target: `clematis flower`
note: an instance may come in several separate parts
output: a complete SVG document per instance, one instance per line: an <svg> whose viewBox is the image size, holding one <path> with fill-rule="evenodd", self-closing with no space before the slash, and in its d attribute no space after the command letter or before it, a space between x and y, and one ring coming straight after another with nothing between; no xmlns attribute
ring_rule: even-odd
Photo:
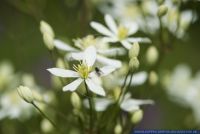
<svg viewBox="0 0 200 134"><path fill-rule="evenodd" d="M82 62L80 62L80 64L76 66L74 66L74 70L76 71L71 70L67 70L59 68L53 68L47 69L48 71L54 75L61 77L68 78L76 78L76 80L75 80L69 84L63 87L63 91L72 91L72 92L76 90L82 82L85 82L88 87L90 91L99 95L105 96L105 92L104 90L99 84L95 83L94 79L97 77L98 74L99 77L104 76L109 74L115 70L115 68L110 66L106 66L98 69L102 72L99 74L95 71L96 70L92 71L92 68L96 60L96 50L93 46L89 47L88 47L84 52L83 57L84 55Z"/></svg>
<svg viewBox="0 0 200 134"><path fill-rule="evenodd" d="M139 37L135 38L136 37L129 37L133 34L136 33L136 32L138 29L137 25L123 24L119 24L118 27L114 20L110 15L105 15L105 21L108 27L108 28L97 22L92 22L90 23L91 27L95 29L98 32L104 35L104 40L108 42L114 42L112 43L119 42L127 49L130 49L132 45L131 44L135 42L143 42L150 43L151 41L147 38L143 38Z"/></svg>
<svg viewBox="0 0 200 134"><path fill-rule="evenodd" d="M104 65L108 65L113 66L117 68L121 67L121 62L118 60L113 59L105 57L108 56L112 56L121 55L125 53L124 49L118 48L108 48L107 44L104 42L99 38L94 38L93 36L89 35L82 39L80 39L74 40L75 45L77 48L74 48L60 40L54 40L54 46L60 50L68 52L69 53L65 56L69 59L82 60L84 56L84 50L91 46L95 46L93 47L97 50L95 50L97 54L96 56L96 60L100 63ZM78 47L80 49L77 49Z"/></svg>
<svg viewBox="0 0 200 134"><path fill-rule="evenodd" d="M132 112L136 111L140 109L140 105L153 104L155 103L153 102L155 101L151 100L135 99L131 98L131 94L130 93L126 93L123 100L119 105L120 108L124 111L128 112ZM115 100L106 98L96 98L94 99L95 103L95 110L101 112L101 111L105 111L109 105L114 104L115 102ZM88 101L85 100L84 103L87 108L89 107Z"/></svg>

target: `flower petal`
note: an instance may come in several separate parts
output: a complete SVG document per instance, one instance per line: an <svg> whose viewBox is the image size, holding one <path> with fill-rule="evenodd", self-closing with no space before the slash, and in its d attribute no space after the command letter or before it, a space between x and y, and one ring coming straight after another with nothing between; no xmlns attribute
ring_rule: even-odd
<svg viewBox="0 0 200 134"><path fill-rule="evenodd" d="M93 46L91 46L87 48L84 52L84 60L85 60L87 65L89 66L93 66L94 62L95 64L96 58L96 48Z"/></svg>
<svg viewBox="0 0 200 134"><path fill-rule="evenodd" d="M103 56L97 55L97 61L106 65L112 66L118 68L119 68L123 65L122 64L119 60L110 59Z"/></svg>
<svg viewBox="0 0 200 134"><path fill-rule="evenodd" d="M151 40L148 38L144 38L140 37L142 38L138 37L136 38L128 38L127 40L133 43L136 42L150 43L151 43Z"/></svg>
<svg viewBox="0 0 200 134"><path fill-rule="evenodd" d="M132 102L127 101L123 101L120 106L122 110L123 109L125 111L129 112L133 112L137 110L139 110L139 106L137 105L133 105Z"/></svg>
<svg viewBox="0 0 200 134"><path fill-rule="evenodd" d="M90 79L86 79L86 83L89 89L90 90L95 93L102 96L105 96L105 92L103 88L95 83Z"/></svg>
<svg viewBox="0 0 200 134"><path fill-rule="evenodd" d="M82 52L75 52L70 54L69 53L68 57L73 59L76 60L83 60L84 56L84 53Z"/></svg>
<svg viewBox="0 0 200 134"><path fill-rule="evenodd" d="M97 22L91 22L90 24L92 28L93 28L98 32L104 35L112 37L114 35L110 32L112 31L109 31L106 27L101 24Z"/></svg>
<svg viewBox="0 0 200 134"><path fill-rule="evenodd" d="M135 86L140 85L141 85L147 80L147 76L148 76L147 72L143 71L139 72L133 75L133 78L131 82L131 85ZM131 80L130 79L130 77L128 77L127 81Z"/></svg>
<svg viewBox="0 0 200 134"><path fill-rule="evenodd" d="M124 48L110 48L108 49L102 50L98 50L98 53L102 54L106 56L113 56L122 55L126 54L126 52Z"/></svg>
<svg viewBox="0 0 200 134"><path fill-rule="evenodd" d="M63 87L63 91L73 91L77 89L79 85L83 82L83 79L81 78L79 78L69 84Z"/></svg>
<svg viewBox="0 0 200 134"><path fill-rule="evenodd" d="M67 44L64 42L60 40L54 40L54 43L55 47L61 50L66 51L78 51L76 49L72 47L68 44Z"/></svg>
<svg viewBox="0 0 200 134"><path fill-rule="evenodd" d="M51 69L47 69L50 73L56 76L63 77L79 77L79 74L76 72L71 70L67 70L59 68L49 68Z"/></svg>
<svg viewBox="0 0 200 134"><path fill-rule="evenodd" d="M118 42L118 39L115 37L103 37L102 40L107 43L111 42L112 43Z"/></svg>
<svg viewBox="0 0 200 134"><path fill-rule="evenodd" d="M111 16L107 14L106 16L105 14L105 18L104 18L107 25L112 31L113 32L116 34L117 34L117 26L114 20Z"/></svg>
<svg viewBox="0 0 200 134"><path fill-rule="evenodd" d="M131 24L129 23L130 24L125 24L125 26L129 28L128 36L129 35L131 35L137 32L138 31L138 27L137 23L135 23L131 22Z"/></svg>
<svg viewBox="0 0 200 134"><path fill-rule="evenodd" d="M127 49L129 49L133 46L126 40L122 41L121 40L122 45Z"/></svg>

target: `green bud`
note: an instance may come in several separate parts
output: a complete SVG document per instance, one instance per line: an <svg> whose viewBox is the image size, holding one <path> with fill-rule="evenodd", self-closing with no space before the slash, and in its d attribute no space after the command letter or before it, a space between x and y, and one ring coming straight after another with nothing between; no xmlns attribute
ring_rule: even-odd
<svg viewBox="0 0 200 134"><path fill-rule="evenodd" d="M42 34L48 34L52 36L54 39L55 34L54 36L54 32L50 25L46 22L45 21L41 21L40 24L40 30Z"/></svg>
<svg viewBox="0 0 200 134"><path fill-rule="evenodd" d="M114 133L117 134L121 134L122 132L122 127L119 123L115 126L114 131Z"/></svg>
<svg viewBox="0 0 200 134"><path fill-rule="evenodd" d="M34 99L32 91L27 87L23 86L21 86L17 88L18 93L21 98L28 103L33 103Z"/></svg>
<svg viewBox="0 0 200 134"><path fill-rule="evenodd" d="M52 125L47 119L43 119L41 123L41 129L43 132L48 133L52 131L53 130L53 126Z"/></svg>
<svg viewBox="0 0 200 134"><path fill-rule="evenodd" d="M43 39L46 46L49 50L52 50L54 47L54 40L53 36L52 36L49 34L43 34Z"/></svg>
<svg viewBox="0 0 200 134"><path fill-rule="evenodd" d="M130 50L129 51L129 58L131 59L133 57L138 57L140 49L140 47L138 43L139 42L135 42L132 46Z"/></svg>
<svg viewBox="0 0 200 134"><path fill-rule="evenodd" d="M147 59L148 64L152 65L156 63L158 59L158 55L159 56L157 48L154 46L150 46L147 50L146 57L146 61Z"/></svg>
<svg viewBox="0 0 200 134"><path fill-rule="evenodd" d="M155 85L158 81L158 76L156 72L155 71L151 71L149 74L149 82L151 85Z"/></svg>
<svg viewBox="0 0 200 134"><path fill-rule="evenodd" d="M138 123L142 120L143 116L143 111L140 109L136 111L132 114L131 121L133 124L137 124Z"/></svg>
<svg viewBox="0 0 200 134"><path fill-rule="evenodd" d="M140 64L138 59L136 58L138 57L134 57L130 59L132 60L129 61L129 68L133 70L138 69L139 68L139 64Z"/></svg>
<svg viewBox="0 0 200 134"><path fill-rule="evenodd" d="M158 8L157 15L160 17L164 16L167 12L168 11L168 7L164 5L162 5Z"/></svg>
<svg viewBox="0 0 200 134"><path fill-rule="evenodd" d="M64 61L60 58L58 58L56 63L56 67L65 69L65 65Z"/></svg>
<svg viewBox="0 0 200 134"><path fill-rule="evenodd" d="M71 95L71 102L74 108L76 109L80 109L81 107L81 103L80 98L76 92L73 92Z"/></svg>

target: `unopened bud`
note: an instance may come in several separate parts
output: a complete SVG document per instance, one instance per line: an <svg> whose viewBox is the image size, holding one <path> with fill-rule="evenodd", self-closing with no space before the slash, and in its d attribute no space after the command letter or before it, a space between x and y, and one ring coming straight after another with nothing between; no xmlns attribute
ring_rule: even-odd
<svg viewBox="0 0 200 134"><path fill-rule="evenodd" d="M53 38L54 36L54 32L50 25L46 22L45 21L41 21L40 24L40 30L42 34L48 34L52 36Z"/></svg>
<svg viewBox="0 0 200 134"><path fill-rule="evenodd" d="M52 50L54 47L54 40L53 36L52 36L49 34L43 34L43 40L46 46L49 50Z"/></svg>
<svg viewBox="0 0 200 134"><path fill-rule="evenodd" d="M121 88L120 87L116 87L113 91L113 94L116 101L120 96L121 90Z"/></svg>
<svg viewBox="0 0 200 134"><path fill-rule="evenodd" d="M132 46L130 50L129 51L129 58L131 59L133 57L138 57L140 49L139 43L137 42L135 42Z"/></svg>
<svg viewBox="0 0 200 134"><path fill-rule="evenodd" d="M65 65L64 61L60 58L58 58L56 63L56 67L65 69Z"/></svg>
<svg viewBox="0 0 200 134"><path fill-rule="evenodd" d="M147 51L146 56L146 57L148 64L152 65L156 63L158 59L158 55L159 56L157 48L154 46L150 46Z"/></svg>
<svg viewBox="0 0 200 134"><path fill-rule="evenodd" d="M158 76L156 72L155 71L151 71L149 74L149 82L151 85L155 85L158 81Z"/></svg>
<svg viewBox="0 0 200 134"><path fill-rule="evenodd" d="M71 95L71 102L74 108L76 109L80 109L81 107L81 103L80 98L77 93L73 92Z"/></svg>
<svg viewBox="0 0 200 134"><path fill-rule="evenodd" d="M142 120L143 116L143 111L140 109L136 111L132 114L131 121L133 124L137 124L138 123Z"/></svg>
<svg viewBox="0 0 200 134"><path fill-rule="evenodd" d="M17 88L18 93L21 98L28 103L33 103L34 99L32 91L27 87L23 86L21 86Z"/></svg>
<svg viewBox="0 0 200 134"><path fill-rule="evenodd" d="M168 7L164 5L162 5L158 8L157 15L160 17L164 16L167 12L168 11Z"/></svg>
<svg viewBox="0 0 200 134"><path fill-rule="evenodd" d="M117 134L121 134L122 132L122 127L119 123L115 126L114 131L114 133Z"/></svg>
<svg viewBox="0 0 200 134"><path fill-rule="evenodd" d="M136 58L138 57L134 57L130 59L132 60L129 61L129 68L133 70L138 69L139 68L139 64L140 64L138 59Z"/></svg>
<svg viewBox="0 0 200 134"><path fill-rule="evenodd" d="M47 119L43 119L41 123L41 129L44 133L48 133L52 131L53 130L53 126L52 125Z"/></svg>

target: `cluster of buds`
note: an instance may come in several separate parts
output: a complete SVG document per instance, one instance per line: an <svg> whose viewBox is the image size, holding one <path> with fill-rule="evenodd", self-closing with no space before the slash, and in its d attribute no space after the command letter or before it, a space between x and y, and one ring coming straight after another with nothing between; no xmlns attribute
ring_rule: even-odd
<svg viewBox="0 0 200 134"><path fill-rule="evenodd" d="M139 43L137 42L135 42L132 46L130 50L129 51L129 59L130 57L129 65L130 69L134 70L138 68L140 63L139 62L138 57L140 49Z"/></svg>

